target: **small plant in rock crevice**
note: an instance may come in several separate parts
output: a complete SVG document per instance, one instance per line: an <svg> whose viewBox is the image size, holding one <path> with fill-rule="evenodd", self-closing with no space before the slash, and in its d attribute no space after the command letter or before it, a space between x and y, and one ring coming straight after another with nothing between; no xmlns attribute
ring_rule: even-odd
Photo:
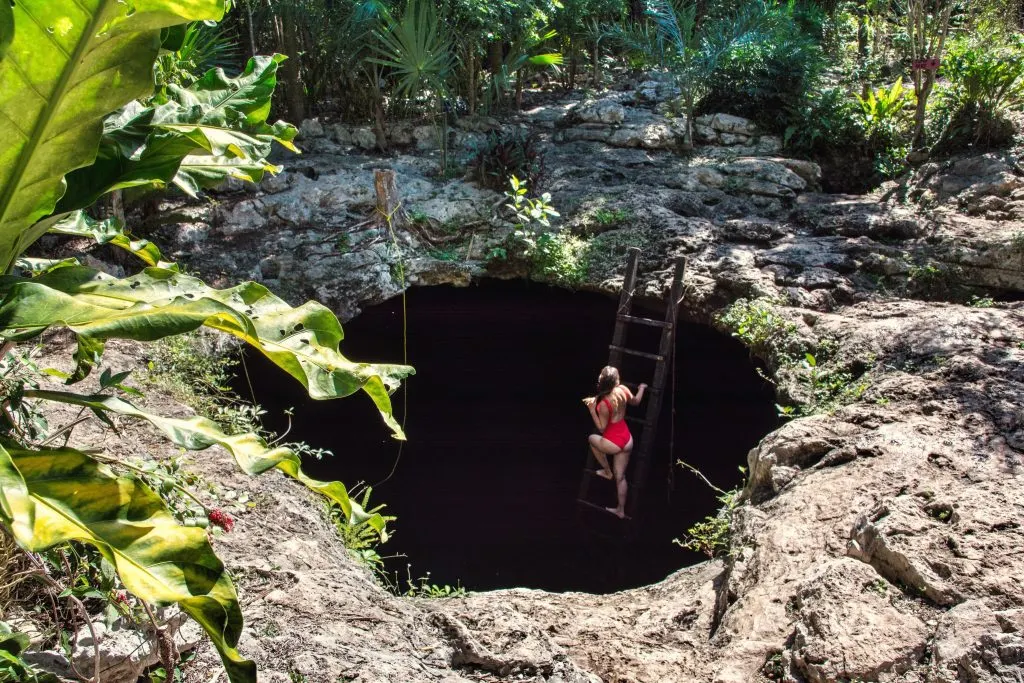
<svg viewBox="0 0 1024 683"><path fill-rule="evenodd" d="M684 548L702 553L710 558L722 556L728 553L731 540L733 511L738 507L740 494L743 489L742 485L734 489L727 491L715 486L696 468L681 460L677 460L678 465L691 471L716 493L716 499L721 505L715 514L709 516L689 528L681 539L673 539L674 543ZM740 467L740 472L746 475L746 468Z"/></svg>
<svg viewBox="0 0 1024 683"><path fill-rule="evenodd" d="M386 525L396 520L395 516L381 514L385 504L369 505L373 487L357 485L350 493L351 497L359 502L362 511L357 514L355 509L350 517L346 517L341 508L333 504L329 509L329 515L342 542L354 558L371 569L381 578L386 579L383 575L383 559L378 552L379 545L387 542L389 536Z"/></svg>
<svg viewBox="0 0 1024 683"><path fill-rule="evenodd" d="M407 576L406 580L407 590L402 594L406 597L415 598L440 598L463 597L467 594L467 590L458 583L454 586L447 584L431 584L429 571L423 576L413 579L411 565L406 566Z"/></svg>
<svg viewBox="0 0 1024 683"><path fill-rule="evenodd" d="M550 202L551 197L548 192L535 199L529 197L527 184L514 175L509 180L510 190L505 193L507 201L504 207L510 211L515 222L515 229L502 244L491 248L487 255L487 262L493 263L517 259L527 262L530 275L536 279L570 287L578 285L586 278L588 241L564 231L550 232L550 219L560 215Z"/></svg>
<svg viewBox="0 0 1024 683"><path fill-rule="evenodd" d="M509 131L491 132L471 153L469 164L473 178L483 187L500 190L504 188L508 178L512 177L521 178L523 186L534 192L542 187L545 176L544 153L536 136L521 130L516 129Z"/></svg>
<svg viewBox="0 0 1024 683"><path fill-rule="evenodd" d="M751 300L740 298L718 316L718 322L731 331L732 335L738 339L755 352L766 354L788 352L788 348L798 341L796 324L788 321L777 312L777 302L764 298Z"/></svg>

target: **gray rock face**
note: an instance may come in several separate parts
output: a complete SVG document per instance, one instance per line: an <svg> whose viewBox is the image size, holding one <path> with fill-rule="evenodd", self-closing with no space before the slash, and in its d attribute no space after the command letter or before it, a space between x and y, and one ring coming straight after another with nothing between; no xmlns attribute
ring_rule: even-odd
<svg viewBox="0 0 1024 683"><path fill-rule="evenodd" d="M902 611L893 606L878 586L878 577L871 568L853 560L839 559L816 567L797 589L795 600L797 615L792 653L792 666L810 682L825 683L846 679L877 680L887 675L904 674L916 665L924 653L929 633L926 625L908 610Z"/></svg>
<svg viewBox="0 0 1024 683"><path fill-rule="evenodd" d="M570 111L570 117L574 120L584 123L596 123L609 125L620 124L624 122L626 115L626 111L622 104L613 98L606 98L582 103Z"/></svg>
<svg viewBox="0 0 1024 683"><path fill-rule="evenodd" d="M1016 299L1024 289L1024 256L1017 222L1004 218L1023 193L1012 164L987 157L931 168L913 187L944 197L933 212L873 197L817 194L822 170L811 163L768 156L739 156L727 137L759 139L749 122L721 116L698 120L697 132L712 143L686 158L659 147L679 139L678 124L650 109L609 99L602 110L560 127L568 102L524 112L518 122L538 132L547 155L545 187L563 216L559 227L590 239L591 260L585 288L615 294L622 280L621 245L643 246L641 293L657 298L667 289L671 262L684 254L690 260L684 315L711 324L738 298L768 298L781 323L758 353L766 358L782 404L812 405L826 388L798 362L812 352L818 371L838 381L841 400L787 422L748 454L749 481L733 516L730 557L683 569L655 586L603 597L515 590L426 603L394 600L352 565L311 503L275 480L268 515L290 521L231 536L225 548L253 598L242 648L268 670L269 681L297 670L314 680L333 680L357 668L366 680L465 681L483 670L496 677L528 676L533 680L758 681L770 671L774 681L1012 681L1023 672L1024 557L1019 495L1024 442L1024 303L971 307L958 287L988 286ZM405 209L418 220L391 235L373 220L372 168L379 160L354 155L305 158L317 180L293 172L265 182L259 194L222 196L218 207L167 204L159 231L170 252L201 273L262 278L295 303L314 295L348 319L363 306L399 292L391 270L401 249L413 282L467 284L484 272L481 258L510 228L497 214L503 198L465 181L437 179L432 157L392 157ZM263 638L261 627L302 622L303 632ZM462 261L441 264L428 250L457 245ZM593 220L597 209L621 210L627 218L608 226ZM204 648L197 680L210 680L215 659ZM344 616L353 613L377 620L365 632Z"/></svg>
<svg viewBox="0 0 1024 683"><path fill-rule="evenodd" d="M300 139L305 140L316 138L321 138L325 136L325 131L321 122L317 119L304 119L299 126L299 133Z"/></svg>

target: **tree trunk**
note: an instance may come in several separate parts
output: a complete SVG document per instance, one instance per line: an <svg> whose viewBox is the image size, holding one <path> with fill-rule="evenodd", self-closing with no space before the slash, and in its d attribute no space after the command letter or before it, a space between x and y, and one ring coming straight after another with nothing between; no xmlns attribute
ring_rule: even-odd
<svg viewBox="0 0 1024 683"><path fill-rule="evenodd" d="M492 75L493 82L495 83L495 106L502 107L504 99L503 85L500 81L504 59L503 44L499 41L492 41L488 46L488 68Z"/></svg>
<svg viewBox="0 0 1024 683"><path fill-rule="evenodd" d="M255 31L251 4L248 0L244 3L246 10L247 22L250 46L250 56L254 56L258 54L258 49L255 37Z"/></svg>
<svg viewBox="0 0 1024 683"><path fill-rule="evenodd" d="M571 91L575 89L577 69L577 54L574 46L570 46L569 78L568 89Z"/></svg>
<svg viewBox="0 0 1024 683"><path fill-rule="evenodd" d="M296 36L296 30L294 26L284 26L280 17L275 17L280 43L283 47L282 52L290 58L283 62L282 69L285 80L286 100L288 105L289 117L296 125L300 124L306 117L304 94L300 75L299 52Z"/></svg>
<svg viewBox="0 0 1024 683"><path fill-rule="evenodd" d="M630 0L629 5L629 17L632 22L643 22L645 18L647 4L646 0Z"/></svg>
<svg viewBox="0 0 1024 683"><path fill-rule="evenodd" d="M516 78L515 106L517 111L521 111L522 107L524 83L524 69L521 68L517 73Z"/></svg>
<svg viewBox="0 0 1024 683"><path fill-rule="evenodd" d="M858 69L861 74L862 84L862 97L865 98L869 95L870 84L866 74L866 66L869 54L868 45L868 13L866 0L857 3L856 10L858 27L857 40Z"/></svg>
<svg viewBox="0 0 1024 683"><path fill-rule="evenodd" d="M467 96L469 115L473 117L476 113L477 103L477 56L471 49L468 62L468 91Z"/></svg>
<svg viewBox="0 0 1024 683"><path fill-rule="evenodd" d="M397 188L395 171L390 169L374 169L374 185L376 196L376 210L378 223L389 224L393 228L401 228L407 224L407 216L401 205L400 197Z"/></svg>
<svg viewBox="0 0 1024 683"><path fill-rule="evenodd" d="M599 42L595 40L592 51L593 81L593 87L596 89L600 88L601 82L600 51L600 47Z"/></svg>

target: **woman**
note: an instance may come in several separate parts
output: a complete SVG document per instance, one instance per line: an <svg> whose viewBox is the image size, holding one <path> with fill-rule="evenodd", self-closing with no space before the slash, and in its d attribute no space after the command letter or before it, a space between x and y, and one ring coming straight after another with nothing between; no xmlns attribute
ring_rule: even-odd
<svg viewBox="0 0 1024 683"><path fill-rule="evenodd" d="M619 372L615 367L607 366L600 372L597 389L597 396L583 399L600 434L592 434L589 438L590 448L601 469L596 472L598 476L615 481L618 501L617 508L605 508L620 518L625 518L625 505L628 486L625 478L625 474L633 444L633 440L625 420L626 404L639 405L643 398L647 385L640 384L636 395L620 383ZM613 467L609 466L608 456L613 456Z"/></svg>

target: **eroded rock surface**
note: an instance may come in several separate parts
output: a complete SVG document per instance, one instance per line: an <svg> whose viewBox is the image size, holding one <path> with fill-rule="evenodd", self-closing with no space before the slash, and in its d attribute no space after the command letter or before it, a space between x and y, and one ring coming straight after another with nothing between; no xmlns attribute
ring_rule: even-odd
<svg viewBox="0 0 1024 683"><path fill-rule="evenodd" d="M204 466L204 475L253 490L259 503L217 546L237 573L248 623L240 649L260 662L264 681L444 681L481 680L588 681L1019 681L1024 674L1024 505L1020 498L1024 431L1024 304L1024 229L1019 214L1024 176L1015 160L988 156L921 168L905 202L819 193L821 170L810 162L782 158L778 142L741 119L719 115L695 120L699 146L690 158L674 154L681 128L662 108L672 84L653 79L628 92L593 101L552 103L526 111L516 123L537 131L547 152L546 186L564 219L559 228L589 239L588 289L616 291L626 246L643 247L641 295L661 297L677 256L690 258L684 315L707 322L737 299L770 298L785 325L762 351L779 383L780 400L809 405L818 389L794 360L813 350L823 371L845 373L849 394L818 414L794 418L748 454L749 483L735 515L730 556L680 571L657 585L607 596L510 590L439 601L400 600L388 594L346 556L310 495L281 479L242 482L223 461ZM401 249L412 283L468 282L484 274L522 275L489 267L484 257L512 228L495 213L502 197L461 180L439 181L429 156L374 157L326 152L291 162L293 170L249 192L221 195L213 206L169 205L149 223L175 256L213 280L260 279L295 302L315 296L346 317L401 290L394 270ZM373 218L372 168L393 167L412 223L392 233ZM354 130L303 125L304 136L369 150L369 138ZM217 661L206 646L187 679L209 681ZM411 129L403 144L417 145Z"/></svg>

